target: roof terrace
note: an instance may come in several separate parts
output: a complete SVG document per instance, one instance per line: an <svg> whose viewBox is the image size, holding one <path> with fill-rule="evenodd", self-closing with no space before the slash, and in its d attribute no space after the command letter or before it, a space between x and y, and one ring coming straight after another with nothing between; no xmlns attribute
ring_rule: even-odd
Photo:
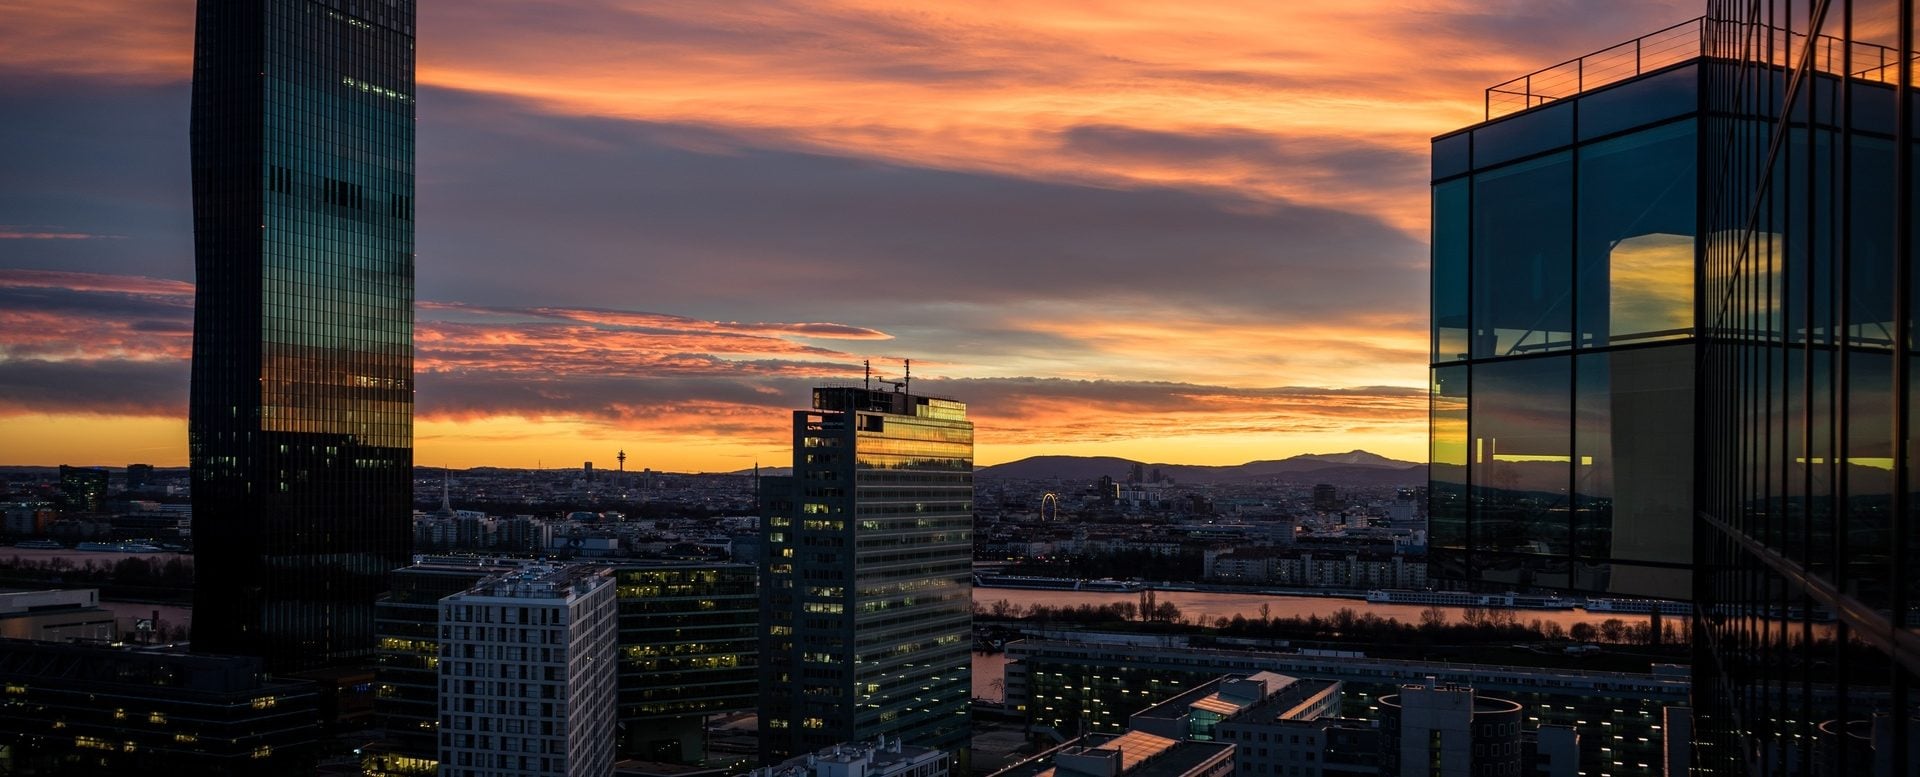
<svg viewBox="0 0 1920 777"><path fill-rule="evenodd" d="M1839 38L1779 28L1726 22L1702 16L1511 79L1485 89L1485 118L1489 120L1578 95L1584 92L1692 60L1708 57L1736 61L1751 61L1783 68L1794 68L1810 57L1814 72L1847 75L1852 78L1879 83L1891 83L1899 79L1897 49L1858 41L1849 46Z"/></svg>

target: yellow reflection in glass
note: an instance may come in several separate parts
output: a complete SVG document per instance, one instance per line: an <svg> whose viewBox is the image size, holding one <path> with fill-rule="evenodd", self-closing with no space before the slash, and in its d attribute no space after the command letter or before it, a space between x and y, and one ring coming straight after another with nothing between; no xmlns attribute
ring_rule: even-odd
<svg viewBox="0 0 1920 777"><path fill-rule="evenodd" d="M1694 240L1692 236L1655 233L1622 239L1609 254L1609 338L1612 343L1685 337L1693 332Z"/></svg>

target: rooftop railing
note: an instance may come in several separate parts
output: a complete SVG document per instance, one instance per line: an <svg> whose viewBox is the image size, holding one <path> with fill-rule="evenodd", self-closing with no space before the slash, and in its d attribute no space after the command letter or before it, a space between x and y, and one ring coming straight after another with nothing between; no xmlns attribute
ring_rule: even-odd
<svg viewBox="0 0 1920 777"><path fill-rule="evenodd" d="M1698 17L1634 39L1529 73L1485 90L1485 118L1489 120L1570 97L1652 71L1703 57L1758 62L1787 69L1796 66L1807 53L1808 34L1775 27L1759 27ZM1824 35L1812 37L1812 69L1875 83L1891 83L1898 79L1898 49L1858 41L1849 46L1839 38Z"/></svg>

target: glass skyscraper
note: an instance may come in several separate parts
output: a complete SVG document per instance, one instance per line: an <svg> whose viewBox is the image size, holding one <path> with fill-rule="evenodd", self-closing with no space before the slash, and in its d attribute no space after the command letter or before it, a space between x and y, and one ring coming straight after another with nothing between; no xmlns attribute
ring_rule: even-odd
<svg viewBox="0 0 1920 777"><path fill-rule="evenodd" d="M1691 598L1694 665L1689 741L1668 744L1700 774L1920 775L1920 635L1915 635L1920 537L1913 492L1915 139L1913 0L1712 2L1708 16L1490 88L1487 122L1434 140L1432 531L1435 576L1470 585L1520 585Z"/></svg>
<svg viewBox="0 0 1920 777"><path fill-rule="evenodd" d="M845 742L866 741L880 735L909 744L964 754L969 742L973 429L962 402L867 388L820 388L813 393L813 410L794 412L792 476L761 479L762 529L766 550L762 564L761 732L763 760L777 760Z"/></svg>
<svg viewBox="0 0 1920 777"><path fill-rule="evenodd" d="M1639 76L1436 138L1433 144L1432 424L1429 540L1434 576L1499 588L1538 586L1602 593L1686 598L1690 583L1696 290L1700 62L1696 55Z"/></svg>
<svg viewBox="0 0 1920 777"><path fill-rule="evenodd" d="M1702 152L1713 170L1701 215L1709 230L1703 260L1700 483L1697 510L1696 764L1726 774L1920 775L1920 616L1919 527L1915 512L1911 415L1915 403L1913 0L1713 2L1707 55L1721 64L1703 102L1712 116Z"/></svg>
<svg viewBox="0 0 1920 777"><path fill-rule="evenodd" d="M200 651L264 656L275 670L295 669L370 654L373 646L373 603L387 572L408 560L411 483L415 7L413 0L200 0L197 15L191 128L197 283L189 433L197 571L193 644Z"/></svg>

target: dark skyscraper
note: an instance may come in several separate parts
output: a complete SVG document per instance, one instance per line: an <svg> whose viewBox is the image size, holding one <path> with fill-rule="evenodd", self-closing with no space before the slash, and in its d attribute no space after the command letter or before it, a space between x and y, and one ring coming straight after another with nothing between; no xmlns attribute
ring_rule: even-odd
<svg viewBox="0 0 1920 777"><path fill-rule="evenodd" d="M763 759L775 759L881 735L913 745L958 752L967 748L970 689L973 429L962 402L864 388L824 388L814 391L814 409L794 413L793 476L762 478L764 556L761 585L762 677L760 713Z"/></svg>
<svg viewBox="0 0 1920 777"><path fill-rule="evenodd" d="M194 502L197 570L193 643L201 651L265 656L276 669L300 668L371 652L372 604L387 572L407 562L411 487L414 98L414 3L410 0L200 0L197 17L191 130L197 282L189 437Z"/></svg>
<svg viewBox="0 0 1920 777"><path fill-rule="evenodd" d="M1919 525L1913 484L1915 147L1913 2L1857 1L1800 3L1711 2L1707 16L1488 89L1488 122L1434 139L1431 539L1434 577L1485 586L1532 586L1693 599L1693 707L1668 711L1692 735L1667 744L1699 774L1920 775Z"/></svg>

